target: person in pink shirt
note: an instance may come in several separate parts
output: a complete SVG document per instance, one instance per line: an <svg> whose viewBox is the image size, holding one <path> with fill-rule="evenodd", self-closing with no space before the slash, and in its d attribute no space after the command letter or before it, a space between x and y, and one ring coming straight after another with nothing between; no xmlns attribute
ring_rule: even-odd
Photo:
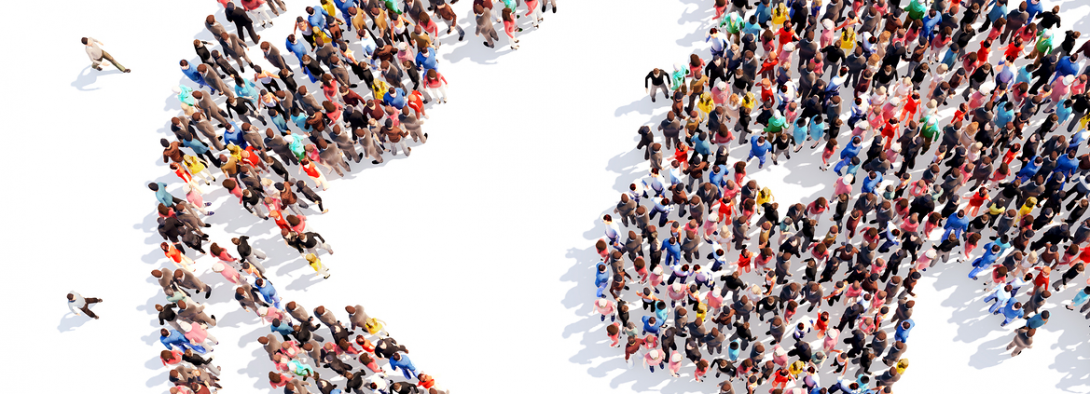
<svg viewBox="0 0 1090 394"><path fill-rule="evenodd" d="M714 285L712 285L708 292L704 295L705 302L707 306L709 315L713 315L718 314L719 309L723 306L723 298L718 287Z"/></svg>
<svg viewBox="0 0 1090 394"><path fill-rule="evenodd" d="M601 315L601 321L605 320L608 315L612 323L616 321L616 309L615 304L611 301L607 299L603 298L599 298L594 305L594 311Z"/></svg>
<svg viewBox="0 0 1090 394"><path fill-rule="evenodd" d="M657 286L661 285L664 281L664 274L663 270L662 265L656 265L651 271L649 278L648 284L656 293L660 292Z"/></svg>
<svg viewBox="0 0 1090 394"><path fill-rule="evenodd" d="M688 295L688 290L687 286L681 283L675 283L668 286L667 289L667 294L671 301L671 307L676 306L677 302L685 300Z"/></svg>
<svg viewBox="0 0 1090 394"><path fill-rule="evenodd" d="M505 35L507 38L512 50L516 50L519 49L519 40L514 37L515 30L521 31L521 28L518 28L513 11L509 8L504 7L502 11L502 18Z"/></svg>
<svg viewBox="0 0 1090 394"><path fill-rule="evenodd" d="M834 190L831 196L834 198L842 194L852 195L853 189L852 184L854 180L854 176L851 174L845 174L837 179L834 184Z"/></svg>
<svg viewBox="0 0 1090 394"><path fill-rule="evenodd" d="M619 342L620 334L619 323L613 321L606 329L607 335L611 342L609 347L620 347Z"/></svg>
<svg viewBox="0 0 1090 394"><path fill-rule="evenodd" d="M270 371L268 374L271 387L275 389L278 388L287 386L292 381L292 377L290 375L278 373L274 371Z"/></svg>
<svg viewBox="0 0 1090 394"><path fill-rule="evenodd" d="M289 316L285 316L282 312L274 307L267 307L263 306L258 308L257 313L267 324L271 324L275 320L280 320L286 323L290 323L291 319Z"/></svg>
<svg viewBox="0 0 1090 394"><path fill-rule="evenodd" d="M232 263L238 261L238 259L231 255L226 250L221 247L216 243L212 243L209 250L211 255L226 263Z"/></svg>
<svg viewBox="0 0 1090 394"><path fill-rule="evenodd" d="M668 369L671 375L676 378L680 377L679 373L682 361L684 359L678 351L674 350L671 354L670 359L668 363Z"/></svg>
<svg viewBox="0 0 1090 394"><path fill-rule="evenodd" d="M657 366L661 369L665 369L665 353L660 349L656 348L647 351L644 356L644 365L649 367L651 372L653 373L656 366Z"/></svg>
<svg viewBox="0 0 1090 394"><path fill-rule="evenodd" d="M208 333L207 329L200 323L188 323L183 321L179 321L178 324L185 332L184 336L189 339L191 343L200 345L211 351L213 346L220 344L215 337Z"/></svg>
<svg viewBox="0 0 1090 394"><path fill-rule="evenodd" d="M1054 111L1055 107L1060 103L1071 93L1072 87L1075 81L1075 76L1071 75L1067 75L1062 78L1057 78L1053 81L1052 86L1051 100L1050 104L1046 107L1045 111L1048 112Z"/></svg>
<svg viewBox="0 0 1090 394"><path fill-rule="evenodd" d="M188 185L182 185L182 189L186 194L186 199L192 207L202 214L208 216L214 215L214 211L207 210L204 208L212 204L204 202L202 193L196 188L191 187Z"/></svg>
<svg viewBox="0 0 1090 394"><path fill-rule="evenodd" d="M425 73L424 84L430 96L438 103L446 103L448 96L446 90L447 81L443 75L439 73L434 69L430 69Z"/></svg>
<svg viewBox="0 0 1090 394"><path fill-rule="evenodd" d="M540 24L543 20L542 13L544 11L544 7L538 8L539 0L525 0L524 2L528 9L525 15L531 17L532 23L535 28L539 28Z"/></svg>
<svg viewBox="0 0 1090 394"><path fill-rule="evenodd" d="M164 366L174 365L179 364L182 360L183 351L176 348L173 348L169 350L165 350L161 351L160 355L161 361Z"/></svg>
<svg viewBox="0 0 1090 394"><path fill-rule="evenodd" d="M644 340L643 349L647 350L659 348L660 344L660 339L658 335L652 334L648 334L643 338Z"/></svg>

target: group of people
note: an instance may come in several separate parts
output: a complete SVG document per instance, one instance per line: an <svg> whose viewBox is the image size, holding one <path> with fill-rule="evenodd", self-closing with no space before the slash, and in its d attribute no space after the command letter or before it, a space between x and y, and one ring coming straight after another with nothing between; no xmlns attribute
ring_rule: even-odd
<svg viewBox="0 0 1090 394"><path fill-rule="evenodd" d="M1047 8L1038 0L1007 4L1007 0L867 0L849 1L714 0L714 23L705 36L711 54L696 54L671 69L653 69L644 80L653 102L660 91L670 107L663 120L640 128L638 146L651 171L629 185L610 214L604 216L605 236L597 242L595 314L600 316L612 346L624 348L625 359L677 376L688 367L697 382L714 372L721 393L754 392L764 384L773 394L890 393L910 364L905 355L913 326L915 287L926 270L955 261L986 289L979 294L998 326L1014 325L1010 356L1020 355L1059 304L1090 317L1090 281L1082 282L1090 254L1090 220L1084 216L1090 203L1090 156L1086 151L1090 105L1082 59L1090 54L1090 41L1079 42L1079 31L1062 31L1060 6ZM761 186L760 171L767 163L784 164L793 156L821 157L820 171L835 171L832 193L799 203L777 202L772 190ZM821 374L837 374L836 382L821 381Z"/></svg>
<svg viewBox="0 0 1090 394"><path fill-rule="evenodd" d="M177 197L166 182L148 183L158 202L158 231L164 240L159 246L173 267L153 271L167 299L156 307L161 325L162 363L171 367L172 394L217 392L219 371L209 353L217 342L208 330L218 322L198 299L210 297L213 287L201 279L196 257L212 255L210 268L234 287L234 299L268 325L273 333L259 339L274 363L269 384L288 393L372 392L385 394L442 393L431 376L417 372L406 349L384 331L382 321L368 317L360 305L346 307L351 324L347 327L323 306L313 309L314 317L293 301L284 305L262 262L268 256L250 243L250 235L232 237L229 245L210 241L205 220L213 214L203 196L217 182L250 214L276 224L272 229L323 279L331 274L318 255L333 252L331 245L307 222L307 214L328 212L318 191L328 190L330 171L343 176L351 164L370 157L372 164L383 163L385 154L412 153L407 141L426 143L429 134L422 132L427 104L447 102L446 80L439 70L438 52L442 39L458 31L459 42L465 35L451 6L458 0L320 0L295 19L293 29L283 43L289 62L270 36L264 41L257 31L273 26L274 16L288 11L281 0L222 1L226 22L235 26L231 32L212 14L203 21L213 40L193 40L197 61L180 60L181 71L190 81L175 88L182 112L170 120L173 137L161 139L163 160L178 178L184 198ZM546 1L475 0L471 6L486 46L494 46L494 22L501 22L515 49L516 16L524 13L527 27L539 25ZM97 301L69 295L73 310L90 311L84 305ZM346 379L335 385L321 376L322 367ZM384 368L402 372L405 380L393 381ZM249 58L259 50L265 62L259 65ZM327 340L316 332L324 325L331 331ZM113 59L87 49L93 60ZM439 19L449 25L445 34L438 29Z"/></svg>

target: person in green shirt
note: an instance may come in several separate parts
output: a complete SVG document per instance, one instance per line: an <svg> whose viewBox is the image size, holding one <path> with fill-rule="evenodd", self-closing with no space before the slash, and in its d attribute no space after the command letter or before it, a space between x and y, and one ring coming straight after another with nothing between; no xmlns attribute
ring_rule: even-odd
<svg viewBox="0 0 1090 394"><path fill-rule="evenodd" d="M786 123L786 119L783 116L779 111L775 111L772 116L769 120L768 125L764 128L764 132L773 135L769 138L773 138L783 131Z"/></svg>
<svg viewBox="0 0 1090 394"><path fill-rule="evenodd" d="M742 30L745 24L743 17L736 12L732 12L723 16L723 17L718 26L725 29L729 38L735 43L739 42Z"/></svg>
<svg viewBox="0 0 1090 394"><path fill-rule="evenodd" d="M921 130L921 136L923 137L924 141L921 154L928 152L932 142L937 140L939 132L937 125L937 120L933 115L923 118L923 126Z"/></svg>
<svg viewBox="0 0 1090 394"><path fill-rule="evenodd" d="M686 77L688 77L690 73L688 68L683 67L682 68L680 64L676 63L674 65L674 70L671 75L671 79L672 91L676 91L680 89L685 86L685 81Z"/></svg>
<svg viewBox="0 0 1090 394"><path fill-rule="evenodd" d="M1054 31L1045 29L1039 32L1037 41L1032 52L1024 58L1027 59L1033 59L1036 61L1042 57L1050 54L1053 49L1053 44L1052 39Z"/></svg>
<svg viewBox="0 0 1090 394"><path fill-rule="evenodd" d="M922 20L927 10L926 6L925 6L918 0L911 0L905 10L908 14L905 26L908 26L910 21Z"/></svg>

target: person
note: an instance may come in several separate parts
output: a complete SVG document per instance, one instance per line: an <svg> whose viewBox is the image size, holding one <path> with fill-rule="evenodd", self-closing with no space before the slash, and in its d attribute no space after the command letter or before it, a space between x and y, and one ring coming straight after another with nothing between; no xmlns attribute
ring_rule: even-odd
<svg viewBox="0 0 1090 394"><path fill-rule="evenodd" d="M479 36L483 35L485 40L483 43L486 47L493 48L495 47L494 41L500 39L494 27L490 8L486 8L479 4L474 4L473 12L475 16L477 25L475 35Z"/></svg>
<svg viewBox="0 0 1090 394"><path fill-rule="evenodd" d="M129 73L132 71L125 67L115 60L112 55L102 49L99 45L104 43L93 38L89 37L84 37L80 39L83 45L84 44L86 52L92 63L91 67L98 71L102 71L102 62L104 59L110 63L116 68L124 73Z"/></svg>
<svg viewBox="0 0 1090 394"><path fill-rule="evenodd" d="M103 299L91 297L85 298L76 291L71 291L67 294L68 306L71 312L77 316L81 314L81 312L94 319L99 319L99 316L90 309L90 304L101 303Z"/></svg>

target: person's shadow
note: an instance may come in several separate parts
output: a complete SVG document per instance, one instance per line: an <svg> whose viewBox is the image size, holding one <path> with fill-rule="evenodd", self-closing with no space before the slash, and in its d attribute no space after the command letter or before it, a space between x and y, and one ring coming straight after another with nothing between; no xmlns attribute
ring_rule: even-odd
<svg viewBox="0 0 1090 394"><path fill-rule="evenodd" d="M99 76L106 75L120 74L123 73L115 68L110 68L105 71L101 71L95 70L89 65L83 69L71 85L72 86L81 91L89 91L98 90L98 87L91 87L97 80Z"/></svg>
<svg viewBox="0 0 1090 394"><path fill-rule="evenodd" d="M73 331L77 328L83 325L92 319L86 316L76 315L72 313L68 313L63 315L59 323L57 328L60 333L63 333Z"/></svg>

